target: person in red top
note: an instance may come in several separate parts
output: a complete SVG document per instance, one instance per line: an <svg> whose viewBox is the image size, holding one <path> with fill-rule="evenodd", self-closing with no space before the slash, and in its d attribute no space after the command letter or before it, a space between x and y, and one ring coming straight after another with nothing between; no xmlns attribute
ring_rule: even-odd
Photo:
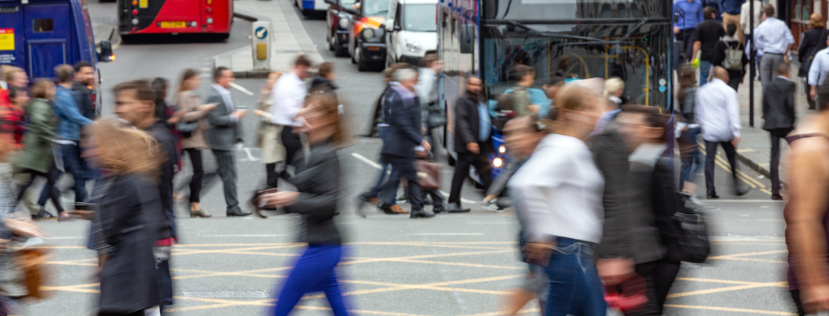
<svg viewBox="0 0 829 316"><path fill-rule="evenodd" d="M25 106L30 99L26 90L12 86L11 85L8 90L3 90L4 94L0 100L0 133L4 134L4 139L9 138L13 141L13 145L20 146L25 132Z"/></svg>

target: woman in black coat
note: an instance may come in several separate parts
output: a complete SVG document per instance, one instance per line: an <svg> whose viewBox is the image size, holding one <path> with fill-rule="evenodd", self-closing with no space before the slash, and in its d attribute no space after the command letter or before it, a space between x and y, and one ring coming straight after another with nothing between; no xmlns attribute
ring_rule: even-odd
<svg viewBox="0 0 829 316"><path fill-rule="evenodd" d="M805 31L798 52L798 59L800 66L798 73L798 77L807 77L812 60L817 52L826 48L827 46L827 36L829 32L826 31L824 19L820 13L815 13L810 16L809 26L809 30ZM809 104L809 109L815 109L815 101L807 92L806 96ZM806 91L810 91L812 87L807 84Z"/></svg>
<svg viewBox="0 0 829 316"><path fill-rule="evenodd" d="M93 193L98 210L94 215L93 240L101 254L100 271L100 296L98 316L130 315L143 316L144 310L158 306L161 300L153 250L154 242L159 239L164 227L164 216L153 174L163 159L157 145L150 135L140 130L119 128L110 122L97 122L93 128L92 148L86 149L91 159L103 172L103 177Z"/></svg>
<svg viewBox="0 0 829 316"><path fill-rule="evenodd" d="M287 316L306 292L324 292L335 316L348 315L346 304L342 297L335 269L343 255L342 241L339 230L333 219L338 213L338 198L341 187L340 180L340 166L336 150L344 145L346 137L341 126L336 98L329 94L313 94L307 98L305 110L300 115L304 118L305 126L304 131L310 148L295 159L296 167L296 175L290 180L299 192L283 191L264 195L261 199L266 205L283 207L287 213L296 213L302 216L298 241L307 243L308 247L297 261L280 291L276 305L268 315Z"/></svg>

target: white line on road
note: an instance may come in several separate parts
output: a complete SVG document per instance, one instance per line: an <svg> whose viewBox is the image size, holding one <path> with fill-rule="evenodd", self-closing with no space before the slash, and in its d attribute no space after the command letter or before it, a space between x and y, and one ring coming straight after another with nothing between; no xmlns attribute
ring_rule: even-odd
<svg viewBox="0 0 829 316"><path fill-rule="evenodd" d="M254 93L239 85L234 83L230 83L231 87L237 90L250 96L253 96L254 94Z"/></svg>
<svg viewBox="0 0 829 316"><path fill-rule="evenodd" d="M485 234L481 233L414 233L412 234L408 234L406 235L413 236L482 236Z"/></svg>
<svg viewBox="0 0 829 316"><path fill-rule="evenodd" d="M244 149L243 147L243 152L245 152L249 161L257 161L258 159L253 156L250 151L250 148L245 147Z"/></svg>
<svg viewBox="0 0 829 316"><path fill-rule="evenodd" d="M89 238L87 237L68 237L64 236L66 237L48 237L45 239L49 240L53 240L51 239L58 240L65 240L80 239Z"/></svg>
<svg viewBox="0 0 829 316"><path fill-rule="evenodd" d="M704 203L786 203L786 201L766 200L748 200L733 199L729 200L706 200L702 202Z"/></svg>

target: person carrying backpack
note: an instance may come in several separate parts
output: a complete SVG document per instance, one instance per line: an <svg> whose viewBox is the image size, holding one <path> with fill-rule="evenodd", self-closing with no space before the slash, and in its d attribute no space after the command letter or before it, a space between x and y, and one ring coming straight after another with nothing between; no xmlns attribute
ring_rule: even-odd
<svg viewBox="0 0 829 316"><path fill-rule="evenodd" d="M746 74L745 67L748 62L748 59L745 53L745 45L736 37L737 27L735 23L729 23L726 27L726 35L715 45L714 54L712 62L713 66L719 66L725 68L728 72L730 80L726 83L737 92L739 85L743 80L744 75Z"/></svg>

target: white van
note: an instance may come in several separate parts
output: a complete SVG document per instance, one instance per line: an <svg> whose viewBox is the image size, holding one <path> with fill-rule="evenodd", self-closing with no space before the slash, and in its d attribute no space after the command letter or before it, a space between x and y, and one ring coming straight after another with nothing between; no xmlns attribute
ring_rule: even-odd
<svg viewBox="0 0 829 316"><path fill-rule="evenodd" d="M437 35L437 8L438 0L392 0L390 4L389 16L385 23L386 31L386 42L387 54L386 63L387 67L395 63L404 62L417 66L421 58L428 53L436 52L438 42Z"/></svg>

